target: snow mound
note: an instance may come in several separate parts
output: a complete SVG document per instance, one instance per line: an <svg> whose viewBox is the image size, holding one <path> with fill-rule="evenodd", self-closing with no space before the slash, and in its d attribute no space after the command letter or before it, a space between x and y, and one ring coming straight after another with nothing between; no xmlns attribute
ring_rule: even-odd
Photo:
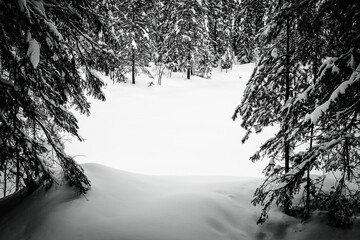
<svg viewBox="0 0 360 240"><path fill-rule="evenodd" d="M40 239L94 240L102 239L111 240L216 240L265 239L314 239L312 233L316 233L319 239L334 239L344 234L350 234L356 238L360 236L357 232L351 230L333 235L329 234L329 230L323 232L320 230L328 227L319 217L316 225L308 228L298 220L284 215L274 208L269 223L259 227L255 223L260 211L259 207L253 207L250 202L253 191L260 184L260 179L237 177L179 177L149 176L129 173L96 164L87 164L83 166L92 181L92 188L86 196L78 196L73 188L63 185L54 187L48 191L39 190L29 197L22 200L16 196L0 201L0 239L14 240L19 239L36 240ZM10 206L14 203L20 203L15 209ZM311 233L306 229L312 229ZM318 225L322 226L319 231Z"/></svg>

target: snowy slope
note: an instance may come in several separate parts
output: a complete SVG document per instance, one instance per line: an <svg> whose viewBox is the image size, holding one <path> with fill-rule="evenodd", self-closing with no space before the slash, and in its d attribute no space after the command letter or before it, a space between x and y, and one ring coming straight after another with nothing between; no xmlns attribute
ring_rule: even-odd
<svg viewBox="0 0 360 240"><path fill-rule="evenodd" d="M101 239L112 240L223 240L262 239L360 239L360 230L358 224L352 229L341 230L329 228L322 216L316 216L311 223L302 223L298 220L284 215L273 207L269 223L259 227L255 223L259 213L259 208L251 205L250 201L253 191L260 182L260 179L240 177L173 177L141 175L125 172L96 164L86 164L84 168L92 181L92 190L85 196L77 196L72 188L63 185L54 187L47 192L40 190L28 198L22 201L16 209L7 206L11 201L0 201L0 240L38 240L42 239L51 240L97 240Z"/></svg>

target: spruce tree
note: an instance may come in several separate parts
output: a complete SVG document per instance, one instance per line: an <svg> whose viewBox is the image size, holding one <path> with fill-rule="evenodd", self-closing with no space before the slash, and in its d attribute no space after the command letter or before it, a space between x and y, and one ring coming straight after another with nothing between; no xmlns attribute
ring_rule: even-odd
<svg viewBox="0 0 360 240"><path fill-rule="evenodd" d="M292 96L304 90L308 85L307 81L308 71L302 65L302 59L298 58L303 55L299 52L303 51L301 38L297 30L299 24L298 15L300 8L294 0L291 4L279 1L277 6L268 9L269 13L267 25L265 27L259 41L264 42L260 51L260 58L250 79L247 85L242 103L237 109L234 116L234 120L239 112L243 119L242 126L248 131L243 140L245 142L248 138L253 130L260 132L263 128L268 126L279 125L280 129L274 138L270 139L261 146L260 150L251 157L252 162L265 158L269 158L269 167L265 171L268 176L263 185L256 190L253 202L255 204L264 204L264 210L258 221L260 223L265 221L271 202L276 199L276 203L283 206L285 211L290 214L291 204L291 198L298 189L298 182L288 178L290 167L290 162L294 166L294 155L293 150L297 143L302 141L298 136L294 135L292 128L298 121L300 116L297 111L287 111L287 106ZM287 186L277 189L277 185ZM276 162L280 163L276 167L274 166Z"/></svg>
<svg viewBox="0 0 360 240"><path fill-rule="evenodd" d="M261 46L261 42L257 41L256 40L260 31L264 26L266 16L266 12L270 10L271 6L275 5L273 1L267 1L261 0L257 1L247 0L240 0L238 4L233 4L234 18L232 26L231 34L232 44L235 56L237 56L239 63L245 63L254 62L257 56L257 52Z"/></svg>
<svg viewBox="0 0 360 240"><path fill-rule="evenodd" d="M53 165L61 166L64 177L70 185L75 185L83 194L88 190L90 183L83 170L73 159L65 153L62 137L62 133L69 133L79 138L77 121L69 108L75 109L84 114L89 114L90 106L86 98L86 93L98 99L106 100L101 88L105 83L98 77L97 70L110 69L113 63L118 64L111 44L107 44L104 36L111 36L107 33L110 23L105 12L99 13L101 7L95 2L86 0L61 2L56 1L44 2L40 0L13 1L1 0L0 5L0 174L8 182L14 182L17 191L24 186L30 192L40 185L51 186L56 180ZM98 61L99 55L108 60ZM87 73L85 78L81 77L81 72Z"/></svg>
<svg viewBox="0 0 360 240"><path fill-rule="evenodd" d="M210 57L208 32L205 27L204 16L204 10L197 0L188 0L184 1L172 1L165 3L169 5L170 14L168 16L168 23L171 24L168 32L165 37L164 42L167 47L167 51L166 56L169 62L173 62L179 70L186 70L187 74L187 79L190 79L191 74L197 71L203 72L200 74L205 74L210 70L208 66L211 62Z"/></svg>
<svg viewBox="0 0 360 240"><path fill-rule="evenodd" d="M314 125L318 132L314 136L315 145L313 151L309 151L307 158L311 157L312 162L316 157L321 160L321 167L330 172L336 172L336 181L333 187L334 191L325 191L319 186L313 186L318 189L314 197L318 206L327 210L330 217L331 224L337 226L345 226L351 224L353 216L357 214L359 202L359 178L358 149L359 143L358 138L359 134L358 127L358 109L359 99L357 95L360 77L359 72L360 67L359 56L360 43L359 18L360 4L356 1L333 1L319 4L319 18L323 20L320 26L322 39L326 39L326 52L321 65L318 70L319 74L318 80L313 84L308 92L308 97L305 102L310 105L313 101L317 103L306 115L304 119L304 125L309 124Z"/></svg>
<svg viewBox="0 0 360 240"><path fill-rule="evenodd" d="M151 21L149 13L153 6L153 1L137 0L127 0L114 2L112 8L112 12L116 20L114 20L114 30L117 37L122 44L122 49L119 49L121 55L124 63L130 68L126 71L131 72L131 82L135 85L136 72L140 70L144 70L144 67L148 65L149 61L151 60L152 44L150 37L151 25L150 21Z"/></svg>
<svg viewBox="0 0 360 240"><path fill-rule="evenodd" d="M232 0L228 0L214 1L206 0L208 1L203 1L202 6L203 4L205 15L205 23L209 33L208 33L210 41L211 50L213 65L215 67L217 67L220 61L221 57L225 55L227 52L232 53L233 51L231 42L232 24L234 18L235 10L237 6L236 2Z"/></svg>
<svg viewBox="0 0 360 240"><path fill-rule="evenodd" d="M270 158L270 164L266 170L267 176L266 180L255 192L253 204L263 204L264 208L258 223L262 223L266 220L268 211L273 201L284 206L289 197L302 191L304 198L296 207L291 205L288 213L308 217L311 211L318 209L328 211L332 225L343 226L351 224L351 220L358 210L359 198L358 190L359 166L357 159L358 153L358 107L357 88L359 76L358 72L359 32L359 3L355 1L310 1L293 1L281 4L280 10L273 12L266 31L268 38L277 43L281 42L283 29L289 18L292 23L290 66L291 87L290 98L283 102L279 101L284 91L276 80L282 78L273 78L273 73L282 73L286 68L285 61L278 65L273 58L282 58L281 49L272 47L263 54L247 87L242 104L237 110L244 118L242 125L248 129L253 128L260 131L262 127L277 123L283 126L275 137L268 140L252 158L252 160L259 160L262 156ZM276 166L276 162L284 158L282 154L284 139L291 145L289 172L285 173L283 164ZM329 175L335 176L334 184L329 190L323 186ZM321 170L324 174L310 176L310 170ZM300 151L294 147L299 145L308 146ZM320 66L319 59L325 59Z"/></svg>
<svg viewBox="0 0 360 240"><path fill-rule="evenodd" d="M174 70L174 63L175 59L171 55L171 46L169 40L170 34L172 30L173 26L172 18L173 14L173 1L158 0L154 2L154 5L150 12L150 17L153 21L150 21L150 36L153 53L153 58L158 76L158 84L161 85L162 77L166 68L170 69L171 71Z"/></svg>

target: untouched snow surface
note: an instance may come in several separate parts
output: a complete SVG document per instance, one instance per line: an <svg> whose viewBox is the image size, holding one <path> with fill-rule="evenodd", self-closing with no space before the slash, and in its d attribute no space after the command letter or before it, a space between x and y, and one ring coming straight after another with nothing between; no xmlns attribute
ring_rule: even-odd
<svg viewBox="0 0 360 240"><path fill-rule="evenodd" d="M185 74L173 72L170 79L168 72L164 75L161 86L157 86L157 79L149 79L143 75L137 76L136 84L115 84L104 78L108 85L105 90L106 102L89 99L92 104L90 117L76 115L79 119L80 133L87 141L81 143L74 139L66 143L66 151L80 163L94 162L131 172L154 175L193 175L260 176L267 162L253 164L248 158L258 150L259 146L275 133L274 129L266 128L262 134L252 135L246 144L241 144L241 140L245 134L245 130L241 128L240 121L233 122L231 118L242 97L242 93L254 67L255 64L235 65L232 70L224 71L214 68L211 80L193 76L187 81ZM150 80L156 85L148 87Z"/></svg>
<svg viewBox="0 0 360 240"><path fill-rule="evenodd" d="M251 196L261 179L246 177L176 177L154 176L141 175L125 172L96 164L85 164L84 168L92 181L92 188L86 196L78 196L74 190L66 185L55 186L47 192L40 189L31 196L21 201L17 208L12 208L11 204L18 201L9 199L0 201L0 239L13 240L110 240L236 240L297 239L301 240L310 239L359 239L360 233L359 226L355 226L351 229L341 230L328 227L323 216L317 214L311 223L302 223L298 220L281 214L276 208L272 208L270 221L262 226L255 225L260 208L250 205Z"/></svg>

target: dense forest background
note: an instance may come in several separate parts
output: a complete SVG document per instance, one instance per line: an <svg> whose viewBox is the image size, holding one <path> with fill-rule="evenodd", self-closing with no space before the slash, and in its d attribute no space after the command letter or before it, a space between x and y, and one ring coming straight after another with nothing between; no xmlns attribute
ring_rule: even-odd
<svg viewBox="0 0 360 240"><path fill-rule="evenodd" d="M163 69L186 72L188 80L194 74L204 77L211 77L211 68L216 67L227 69L235 62L243 63L256 62L256 67L249 81L242 101L235 112L233 118L242 117L241 125L249 131L244 139L268 126L279 125L281 129L274 138L269 139L250 160L255 161L265 158L269 160L265 182L255 192L253 203L265 205L258 223L264 222L272 202L282 206L286 213L306 218L312 211L320 209L328 212L334 226L348 226L359 210L359 134L360 26L360 3L356 0L322 0L260 1L240 0L200 1L190 0L176 1L154 0L94 1L86 0L59 2L54 0L24 0L18 1L0 0L0 184L4 196L25 188L30 193L40 185L48 187L56 181L54 166L60 166L67 181L84 193L88 190L90 182L79 165L64 152L63 133L69 133L79 138L77 121L71 111L75 109L84 114L90 114L87 94L104 101L106 99L101 90L104 84L97 72L110 75L114 81L130 81L135 85L137 73L151 74L145 69L150 62L154 62L159 72L157 81L160 86ZM303 196L301 202L295 202L293 197L298 194ZM329 189L323 187L328 180L332 183ZM126 78L126 73L131 73L131 79Z"/></svg>

